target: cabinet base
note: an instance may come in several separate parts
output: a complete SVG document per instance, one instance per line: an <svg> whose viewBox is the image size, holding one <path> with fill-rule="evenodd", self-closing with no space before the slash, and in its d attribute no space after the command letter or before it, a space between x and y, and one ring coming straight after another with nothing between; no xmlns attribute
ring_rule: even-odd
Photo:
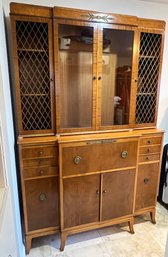
<svg viewBox="0 0 168 257"><path fill-rule="evenodd" d="M70 235L87 231L91 230L98 229L105 227L108 227L113 225L120 224L126 222L128 222L129 229L131 234L134 234L134 226L133 228L134 222L134 217L128 217L130 218L116 219L115 219L111 221L106 222L102 222L98 224L90 224L90 226L84 226L84 225L76 227L70 229L66 229L61 232L61 240L60 251L64 251L66 240L68 235Z"/></svg>
<svg viewBox="0 0 168 257"><path fill-rule="evenodd" d="M134 216L137 216L142 215L146 213L150 213L151 222L154 224L156 224L156 208L154 207L150 208L146 208L135 212Z"/></svg>

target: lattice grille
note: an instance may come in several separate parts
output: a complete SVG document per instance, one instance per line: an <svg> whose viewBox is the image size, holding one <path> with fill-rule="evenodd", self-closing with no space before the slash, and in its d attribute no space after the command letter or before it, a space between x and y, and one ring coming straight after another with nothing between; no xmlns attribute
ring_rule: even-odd
<svg viewBox="0 0 168 257"><path fill-rule="evenodd" d="M21 21L17 21L16 24L17 44L18 52L19 72L20 86L21 99L22 113L22 120L23 130L38 130L51 129L51 120L50 85L49 62L48 35L48 24L46 23L29 22Z"/></svg>
<svg viewBox="0 0 168 257"><path fill-rule="evenodd" d="M161 39L162 41L161 35L157 34L147 33L141 33L140 42L140 49L139 64L138 71L139 69L138 76L137 94L136 103L136 122L137 124L146 123L153 123L155 120L156 101L157 93L158 82L159 72L160 59L161 45Z"/></svg>

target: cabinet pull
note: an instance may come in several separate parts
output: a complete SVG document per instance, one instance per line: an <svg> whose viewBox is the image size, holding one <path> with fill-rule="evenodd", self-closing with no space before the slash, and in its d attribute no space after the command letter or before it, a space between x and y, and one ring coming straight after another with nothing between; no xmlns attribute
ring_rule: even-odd
<svg viewBox="0 0 168 257"><path fill-rule="evenodd" d="M150 149L147 149L148 154L150 151Z"/></svg>
<svg viewBox="0 0 168 257"><path fill-rule="evenodd" d="M96 190L96 194L99 195L100 194L99 190Z"/></svg>
<svg viewBox="0 0 168 257"><path fill-rule="evenodd" d="M41 151L40 150L39 155L42 155L43 153L43 151Z"/></svg>
<svg viewBox="0 0 168 257"><path fill-rule="evenodd" d="M101 77L99 75L98 80L101 80Z"/></svg>
<svg viewBox="0 0 168 257"><path fill-rule="evenodd" d="M147 143L150 144L153 142L150 140L148 140Z"/></svg>
<svg viewBox="0 0 168 257"><path fill-rule="evenodd" d="M93 80L96 80L96 76L95 77L94 75Z"/></svg>
<svg viewBox="0 0 168 257"><path fill-rule="evenodd" d="M108 191L105 190L103 190L103 194L104 194Z"/></svg>
<svg viewBox="0 0 168 257"><path fill-rule="evenodd" d="M77 166L80 162L82 158L80 156L76 156L73 161L74 161L74 162Z"/></svg>
<svg viewBox="0 0 168 257"><path fill-rule="evenodd" d="M45 193L43 193L39 195L40 202L41 201L43 201L47 199L47 197Z"/></svg>
<svg viewBox="0 0 168 257"><path fill-rule="evenodd" d="M42 171L41 169L39 172L40 175L43 175L44 173L43 169Z"/></svg>
<svg viewBox="0 0 168 257"><path fill-rule="evenodd" d="M144 182L146 185L149 181L149 179L147 178L146 179L145 177Z"/></svg>
<svg viewBox="0 0 168 257"><path fill-rule="evenodd" d="M147 155L146 160L150 160L150 157L148 156Z"/></svg>
<svg viewBox="0 0 168 257"><path fill-rule="evenodd" d="M127 158L128 154L128 151L123 151L121 152L121 156L123 159Z"/></svg>

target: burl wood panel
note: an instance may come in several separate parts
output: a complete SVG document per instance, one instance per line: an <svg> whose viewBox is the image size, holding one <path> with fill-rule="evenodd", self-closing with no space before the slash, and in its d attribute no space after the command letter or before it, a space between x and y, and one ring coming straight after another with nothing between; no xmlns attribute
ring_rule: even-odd
<svg viewBox="0 0 168 257"><path fill-rule="evenodd" d="M136 166L136 161L137 149L138 141L126 142L122 142L101 144L85 146L69 147L63 148L63 176L76 174L85 173L96 171L106 170L118 168L131 167ZM75 164L74 161L76 156L81 156L80 164ZM125 159L120 156L123 151L127 151L128 155Z"/></svg>
<svg viewBox="0 0 168 257"><path fill-rule="evenodd" d="M155 205L157 192L158 175L160 166L159 161L158 163L154 163L150 164L139 165L138 172L137 183L136 200L135 209L137 210Z"/></svg>
<svg viewBox="0 0 168 257"><path fill-rule="evenodd" d="M58 178L56 177L51 177L53 178L49 178L34 180L29 180L25 181L26 203L27 208L28 228L29 231L45 228L51 227L58 226L59 222L58 205Z"/></svg>
<svg viewBox="0 0 168 257"><path fill-rule="evenodd" d="M119 217L131 214L133 213L133 206L135 175L135 170L127 170L125 171L118 171L110 173L103 174L103 180L102 201L102 219L103 221L108 220Z"/></svg>
<svg viewBox="0 0 168 257"><path fill-rule="evenodd" d="M64 224L64 228L72 227L75 226L89 223L98 221L99 219L99 201L100 175L92 175L90 176L64 179L63 182L63 200Z"/></svg>

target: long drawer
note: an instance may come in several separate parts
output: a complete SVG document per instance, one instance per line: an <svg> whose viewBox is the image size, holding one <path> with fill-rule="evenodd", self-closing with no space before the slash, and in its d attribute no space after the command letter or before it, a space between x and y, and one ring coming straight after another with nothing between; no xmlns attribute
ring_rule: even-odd
<svg viewBox="0 0 168 257"><path fill-rule="evenodd" d="M50 167L46 166L40 166L42 167L38 167L24 168L23 171L23 176L25 179L28 178L41 177L43 176L58 175L58 166L54 166Z"/></svg>
<svg viewBox="0 0 168 257"><path fill-rule="evenodd" d="M22 157L23 159L30 158L44 157L51 156L57 156L57 154L58 150L56 146L45 146L41 145L43 146L26 147L22 148Z"/></svg>
<svg viewBox="0 0 168 257"><path fill-rule="evenodd" d="M119 140L113 143L96 144L77 146L74 145L69 147L63 147L62 152L62 170L63 176L78 174L82 174L90 172L98 171L115 169L119 168L132 167L136 166L138 140L130 141L122 139L124 140Z"/></svg>

